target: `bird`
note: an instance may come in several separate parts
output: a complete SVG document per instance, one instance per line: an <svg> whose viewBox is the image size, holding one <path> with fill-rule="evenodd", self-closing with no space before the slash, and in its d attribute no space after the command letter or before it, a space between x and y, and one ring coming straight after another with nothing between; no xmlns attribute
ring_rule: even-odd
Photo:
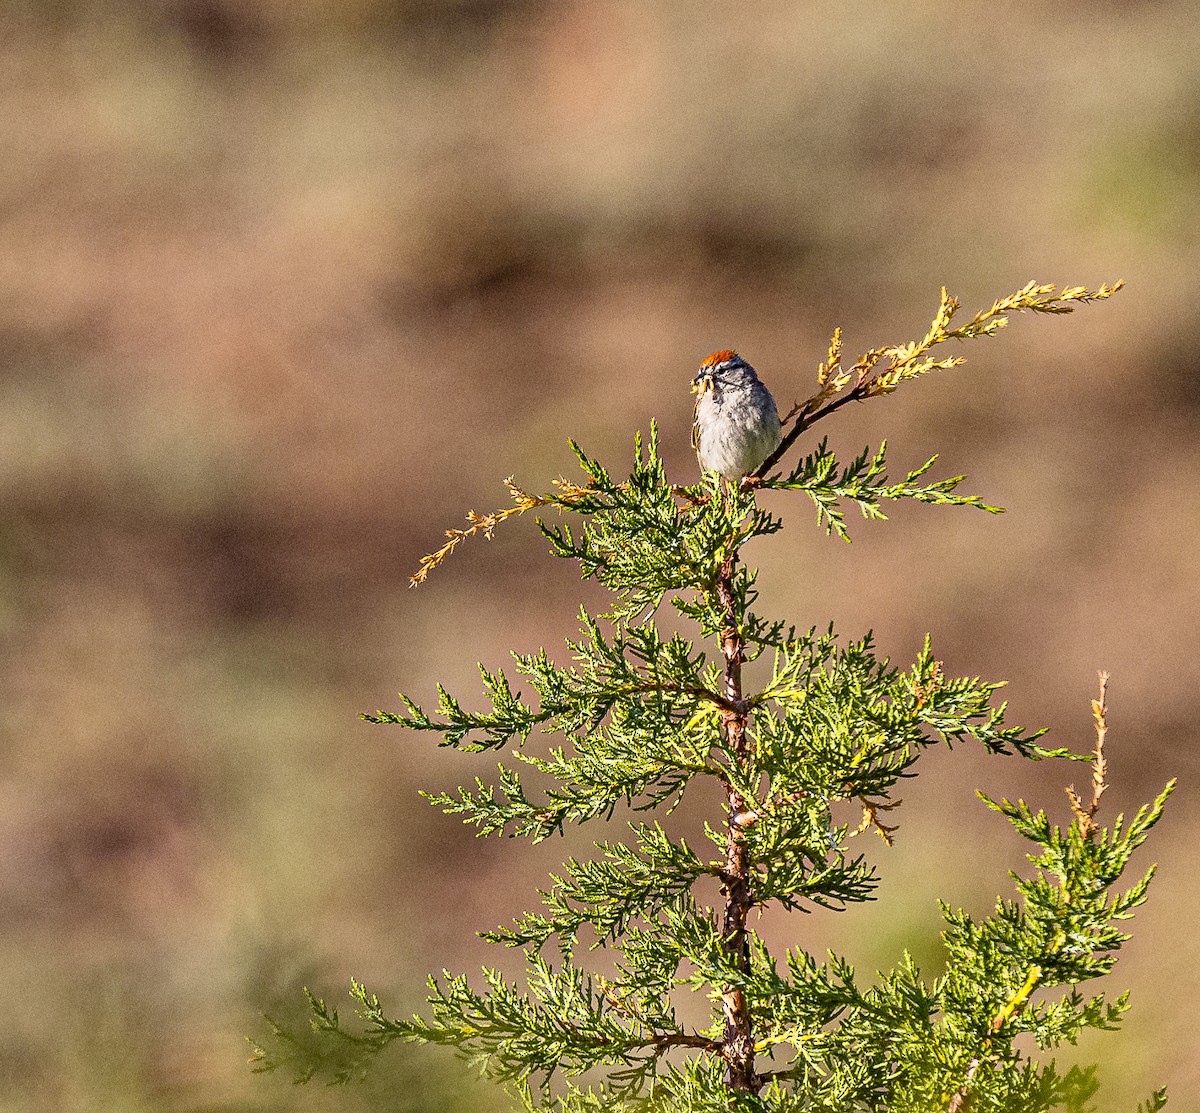
<svg viewBox="0 0 1200 1113"><path fill-rule="evenodd" d="M732 350L722 350L709 355L702 363L692 382L692 392L696 395L692 441L702 471L716 471L732 483L753 474L781 443L782 429L774 397L758 377L753 367Z"/></svg>

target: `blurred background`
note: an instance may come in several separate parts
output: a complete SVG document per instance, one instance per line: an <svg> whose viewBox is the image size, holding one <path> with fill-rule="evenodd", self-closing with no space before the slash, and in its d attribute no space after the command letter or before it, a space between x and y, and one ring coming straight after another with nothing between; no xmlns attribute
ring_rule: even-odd
<svg viewBox="0 0 1200 1113"><path fill-rule="evenodd" d="M406 578L465 512L504 505L504 475L535 491L574 469L569 435L620 472L636 432L658 418L673 475L692 481L690 375L708 351L736 346L786 404L808 395L834 325L844 327L848 354L923 335L943 283L972 311L1034 279L1070 284L1128 281L1118 298L1062 318L1016 318L1000 337L965 347L969 365L837 416L825 430L844 452L888 436L897 470L942 452L941 468L1009 513L901 506L890 524L859 524L850 547L815 530L807 502L771 498L792 528L757 545L766 610L857 637L872 627L883 652L907 663L929 629L948 673L1010 679L1011 718L1088 748L1097 669L1111 670L1108 819L1182 777L1167 817L1135 864L1161 868L1109 990L1134 989L1125 1033L1088 1038L1069 1061L1102 1061L1102 1110L1128 1110L1163 1082L1186 1109L1200 1092L1194 1006L1200 957L1194 859L1200 707L1200 267L1200 19L1191 0L995 5L486 0L8 0L0 10L0 946L0 1111L495 1110L505 1101L440 1053L394 1048L369 1084L338 1091L249 1074L244 1036L265 1032L259 1013L299 1018L304 984L342 1005L353 973L400 1013L418 1005L426 971L496 960L472 934L510 919L567 853L587 853L588 837L542 845L478 840L417 797L493 767L355 716L446 685L473 701L477 661L502 665L509 649L562 648L580 599L601 601L522 519L459 554L416 592ZM993 759L936 751L905 799L896 849L873 848L885 880L877 907L768 923L772 942L847 951L868 975L911 947L932 974L939 965L937 896L985 914L1023 853L973 791L1021 795L1067 819L1063 788L1085 769Z"/></svg>

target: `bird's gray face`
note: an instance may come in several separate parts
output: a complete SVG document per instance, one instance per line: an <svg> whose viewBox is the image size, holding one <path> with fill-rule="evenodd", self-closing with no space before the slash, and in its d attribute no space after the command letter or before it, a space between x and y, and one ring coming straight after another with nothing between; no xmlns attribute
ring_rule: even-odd
<svg viewBox="0 0 1200 1113"><path fill-rule="evenodd" d="M755 374L749 365L732 351L718 352L705 360L692 382L691 389L693 394L702 395L714 390L715 387L736 386Z"/></svg>

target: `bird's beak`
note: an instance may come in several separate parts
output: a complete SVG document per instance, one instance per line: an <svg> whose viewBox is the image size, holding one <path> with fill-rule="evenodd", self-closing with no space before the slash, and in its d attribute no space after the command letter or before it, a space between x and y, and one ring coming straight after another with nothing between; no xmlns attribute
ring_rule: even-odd
<svg viewBox="0 0 1200 1113"><path fill-rule="evenodd" d="M698 395L705 393L712 389L713 381L711 374L705 373L701 373L694 378L691 385L691 392Z"/></svg>

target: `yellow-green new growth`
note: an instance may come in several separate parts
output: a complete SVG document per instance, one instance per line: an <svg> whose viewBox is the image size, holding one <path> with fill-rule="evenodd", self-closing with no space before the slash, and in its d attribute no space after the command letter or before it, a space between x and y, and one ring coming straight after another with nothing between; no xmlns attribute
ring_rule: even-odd
<svg viewBox="0 0 1200 1113"><path fill-rule="evenodd" d="M1094 291L1082 286L1065 287L1056 294L1057 285L1032 282L1010 295L997 300L962 325L951 329L952 321L961 304L943 286L936 313L924 338L899 345L873 348L862 354L849 369L841 366L842 334L840 327L834 330L826 360L817 370L818 392L806 401L796 403L783 419L785 430L793 421L778 450L759 468L758 477L767 474L804 430L849 402L888 394L901 383L936 370L948 369L963 364L967 357L958 355L938 359L927 354L933 347L951 340L967 340L994 335L1008 324L1008 313L1026 312L1059 314L1073 312L1075 305L1108 299L1124 286L1123 279L1109 285L1104 283Z"/></svg>
<svg viewBox="0 0 1200 1113"><path fill-rule="evenodd" d="M781 421L785 434L778 449L757 470L759 480L771 470L805 430L849 402L892 393L901 383L934 371L964 364L965 356L958 355L938 359L926 354L933 348L950 340L967 340L993 335L1008 324L1008 313L1071 313L1076 305L1109 299L1125 284L1120 279L1111 285L1103 284L1093 291L1083 286L1064 287L1056 294L1057 285L1030 282L1019 290L996 301L957 328L950 327L960 304L943 286L936 314L923 338L900 345L871 348L846 369L841 365L842 329L835 327L825 361L818 365L816 377L819 390L805 402L795 404ZM536 496L520 488L510 476L504 482L515 504L484 515L469 511L466 528L446 530L447 543L422 558L416 572L410 578L410 587L420 584L467 539L480 533L490 540L496 527L505 520L545 506L569 509L590 491L562 478L554 481L555 491ZM698 487L684 485L675 489L679 498L688 504L705 497Z"/></svg>

